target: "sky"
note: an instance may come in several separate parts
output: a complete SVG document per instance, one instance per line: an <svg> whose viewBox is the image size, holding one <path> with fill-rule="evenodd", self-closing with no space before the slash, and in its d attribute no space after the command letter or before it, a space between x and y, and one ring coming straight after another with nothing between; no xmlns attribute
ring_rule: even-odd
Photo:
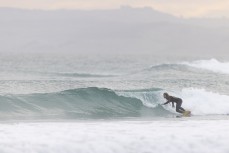
<svg viewBox="0 0 229 153"><path fill-rule="evenodd" d="M119 8L122 6L130 6L135 8L144 7L150 7L157 10L178 16L187 17L229 17L229 0L19 0L0 0L0 7L7 7L31 9L43 9L47 10L60 9L81 9L85 10L100 9L114 9Z"/></svg>

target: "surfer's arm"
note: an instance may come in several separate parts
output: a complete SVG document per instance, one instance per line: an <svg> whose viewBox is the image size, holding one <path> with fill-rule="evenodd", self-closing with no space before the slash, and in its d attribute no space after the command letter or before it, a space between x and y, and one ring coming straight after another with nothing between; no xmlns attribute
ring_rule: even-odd
<svg viewBox="0 0 229 153"><path fill-rule="evenodd" d="M174 102L172 102L172 107L176 107L174 105Z"/></svg>
<svg viewBox="0 0 229 153"><path fill-rule="evenodd" d="M169 103L171 101L168 101L163 104L161 105L165 105Z"/></svg>

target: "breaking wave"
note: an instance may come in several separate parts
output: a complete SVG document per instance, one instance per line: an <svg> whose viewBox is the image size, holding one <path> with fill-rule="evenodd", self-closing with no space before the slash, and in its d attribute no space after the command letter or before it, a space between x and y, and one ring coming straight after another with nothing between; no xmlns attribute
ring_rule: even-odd
<svg viewBox="0 0 229 153"><path fill-rule="evenodd" d="M64 91L55 93L35 94L19 95L10 95L0 96L0 114L1 118L20 118L24 119L37 118L84 118L99 118L122 117L131 117L154 116L161 116L169 114L169 112L165 110L160 106L149 108L143 104L142 100L132 97L127 97L117 94L113 91L109 89L93 87L88 88L84 88L69 90Z"/></svg>
<svg viewBox="0 0 229 153"><path fill-rule="evenodd" d="M229 74L229 62L221 62L215 59L212 59L208 60L201 60L190 62L186 62L182 63L182 64L193 67L201 69L204 69L217 73Z"/></svg>
<svg viewBox="0 0 229 153"><path fill-rule="evenodd" d="M176 113L174 109L171 105L163 106L159 105L166 101L162 98L162 94L165 90L156 88L148 89L115 91L104 88L91 87L89 88L84 88L68 90L54 93L33 94L21 95L4 95L0 96L0 118L3 119L74 119L80 118L85 119L104 119L109 118L132 117L165 117ZM178 91L169 92L173 95L183 98L183 107L192 111L192 115L218 115L229 114L229 96L225 95L221 95L217 93L209 92L203 89L198 89L189 88Z"/></svg>
<svg viewBox="0 0 229 153"><path fill-rule="evenodd" d="M150 70L170 70L187 71L194 71L195 69L199 69L211 71L215 73L228 74L229 74L229 62L221 62L215 59L212 59L208 60L200 60L189 62L172 63L164 64L155 65L150 67Z"/></svg>

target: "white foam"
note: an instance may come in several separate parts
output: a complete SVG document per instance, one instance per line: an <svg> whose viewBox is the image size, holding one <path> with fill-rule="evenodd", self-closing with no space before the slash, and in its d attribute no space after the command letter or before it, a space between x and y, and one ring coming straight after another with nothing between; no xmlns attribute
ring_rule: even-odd
<svg viewBox="0 0 229 153"><path fill-rule="evenodd" d="M228 139L229 135L228 130L229 124L228 120L195 120L175 119L173 120L151 121L117 121L109 122L111 121L89 122L62 122L36 123L0 124L0 152L7 153L86 153L169 153L229 153Z"/></svg>
<svg viewBox="0 0 229 153"><path fill-rule="evenodd" d="M229 74L229 62L221 62L215 59L212 59L208 60L201 60L190 62L183 62L182 64L197 68L199 68L209 70L214 72L219 73Z"/></svg>
<svg viewBox="0 0 229 153"><path fill-rule="evenodd" d="M197 115L217 115L229 114L229 96L225 95L220 95L222 94L207 91L204 89L186 88L187 89L183 89L180 95L181 96L183 100L183 104L184 108L186 108L192 111L192 114Z"/></svg>

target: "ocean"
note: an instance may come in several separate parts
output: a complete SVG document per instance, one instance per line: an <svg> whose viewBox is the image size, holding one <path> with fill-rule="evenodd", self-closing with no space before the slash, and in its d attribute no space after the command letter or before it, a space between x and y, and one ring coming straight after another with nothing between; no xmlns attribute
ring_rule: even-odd
<svg viewBox="0 0 229 153"><path fill-rule="evenodd" d="M106 153L164 153L168 152L177 153L201 153L205 152L218 153L229 153L228 143L229 133L229 79L229 61L224 57L197 57L146 55L114 54L110 55L98 54L80 54L66 53L58 54L5 54L0 56L0 153ZM170 105L160 105L166 101L163 97L164 92L183 99L182 107L192 112L191 117L183 117Z"/></svg>

